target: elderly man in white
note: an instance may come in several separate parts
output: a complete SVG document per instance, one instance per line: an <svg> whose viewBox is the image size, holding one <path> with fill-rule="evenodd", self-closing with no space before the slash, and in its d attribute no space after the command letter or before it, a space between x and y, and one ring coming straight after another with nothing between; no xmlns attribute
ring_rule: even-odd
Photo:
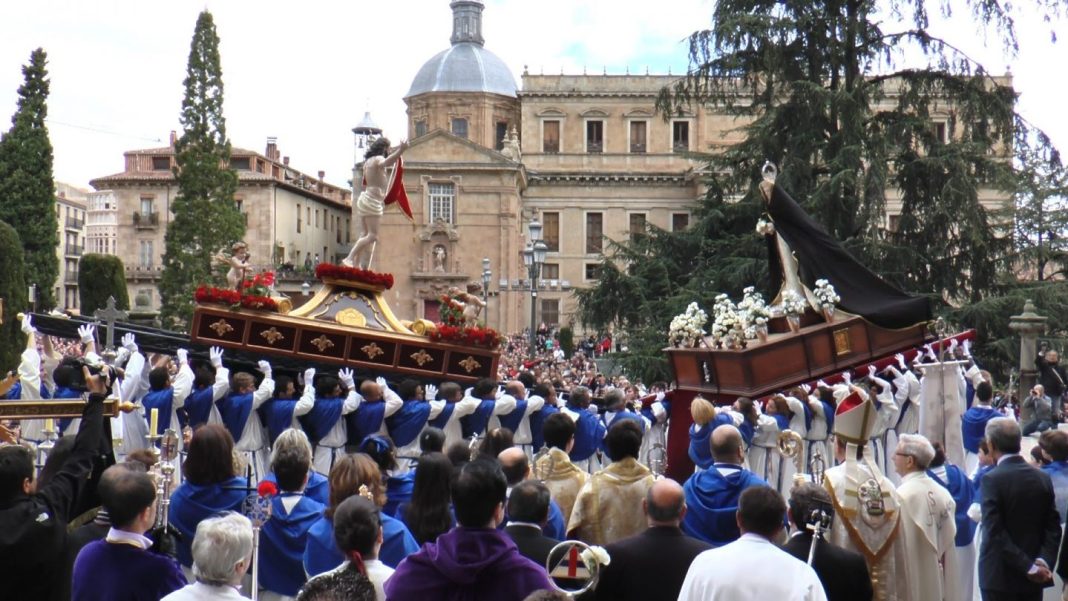
<svg viewBox="0 0 1068 601"><path fill-rule="evenodd" d="M691 563L678 597L679 601L734 601L746 599L764 599L780 601L826 601L827 597L819 579L813 568L782 550L772 541L780 538L786 515L786 505L781 495L772 487L758 486L746 489L740 496L736 519L742 535L738 540L721 547L702 552Z"/></svg>
<svg viewBox="0 0 1068 601"><path fill-rule="evenodd" d="M252 559L253 539L252 525L247 517L232 512L204 520L198 525L191 549L194 563L193 571L197 581L164 597L162 601L203 601L226 600L238 601L246 598L238 592L238 588L250 567Z"/></svg>
<svg viewBox="0 0 1068 601"><path fill-rule="evenodd" d="M935 455L935 449L924 436L915 434L900 434L893 457L894 469L903 478L897 489L901 505L900 534L903 538L908 559L908 599L924 599L934 601L960 599L960 577L957 571L957 560L954 539L956 533L955 503L950 493L927 475L926 471Z"/></svg>

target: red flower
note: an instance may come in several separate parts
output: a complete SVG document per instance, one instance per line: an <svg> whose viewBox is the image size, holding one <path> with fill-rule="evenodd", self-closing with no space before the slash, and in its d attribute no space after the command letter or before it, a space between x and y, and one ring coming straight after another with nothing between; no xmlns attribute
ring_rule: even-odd
<svg viewBox="0 0 1068 601"><path fill-rule="evenodd" d="M260 497L268 498L278 494L277 486L272 482L266 480L259 483L257 490Z"/></svg>
<svg viewBox="0 0 1068 601"><path fill-rule="evenodd" d="M393 274L382 273L361 269L326 263L320 263L316 268L316 276L320 279L335 279L361 283L390 290L394 284Z"/></svg>

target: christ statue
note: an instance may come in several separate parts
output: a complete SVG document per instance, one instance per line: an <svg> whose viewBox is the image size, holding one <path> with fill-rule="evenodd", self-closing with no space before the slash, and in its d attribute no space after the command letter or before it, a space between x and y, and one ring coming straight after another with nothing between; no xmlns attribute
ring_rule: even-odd
<svg viewBox="0 0 1068 601"><path fill-rule="evenodd" d="M386 169L396 164L404 150L409 146L404 140L390 153L390 141L383 136L373 141L365 154L364 175L366 184L354 206L357 222L361 227L361 234L342 264L349 267L357 266L364 269L369 267L373 250L378 238L378 229L384 210L384 202L391 183Z"/></svg>

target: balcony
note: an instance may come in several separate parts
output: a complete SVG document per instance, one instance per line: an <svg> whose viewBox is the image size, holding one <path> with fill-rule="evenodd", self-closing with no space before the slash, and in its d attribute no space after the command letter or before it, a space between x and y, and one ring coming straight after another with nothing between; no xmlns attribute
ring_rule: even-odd
<svg viewBox="0 0 1068 601"><path fill-rule="evenodd" d="M144 213L134 212L133 215L133 225L138 229L155 229L158 225L159 217L157 212Z"/></svg>
<svg viewBox="0 0 1068 601"><path fill-rule="evenodd" d="M78 271L66 271L64 278L64 282L67 284L72 284L76 285L78 282Z"/></svg>
<svg viewBox="0 0 1068 601"><path fill-rule="evenodd" d="M84 248L79 245L70 244L68 243L65 247L65 254L68 256L79 257L83 254Z"/></svg>
<svg viewBox="0 0 1068 601"><path fill-rule="evenodd" d="M84 230L85 221L80 219L70 217L66 217L65 224L66 229L78 231Z"/></svg>
<svg viewBox="0 0 1068 601"><path fill-rule="evenodd" d="M140 265L125 266L126 276L128 280L157 280L161 277L162 266L147 264L138 264Z"/></svg>

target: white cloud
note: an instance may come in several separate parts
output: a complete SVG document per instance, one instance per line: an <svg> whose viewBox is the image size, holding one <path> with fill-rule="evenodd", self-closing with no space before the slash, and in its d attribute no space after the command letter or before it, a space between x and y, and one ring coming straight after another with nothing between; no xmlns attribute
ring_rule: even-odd
<svg viewBox="0 0 1068 601"><path fill-rule="evenodd" d="M324 168L328 180L342 185L350 176L353 154L351 129L367 109L392 138L406 135L403 97L420 65L447 46L452 24L448 0L405 0L389 3L312 1L300 4L278 0L225 0L153 2L126 0L40 0L6 5L0 28L0 124L14 111L21 70L32 49L42 45L49 53L52 88L49 103L56 179L85 186L91 178L122 170L122 151L165 144L169 130L177 130L186 60L196 16L205 6L212 11L220 35L228 133L234 145L262 151L267 137L277 135L282 153L291 156L294 167L312 173ZM647 0L488 0L484 18L485 44L511 67L518 81L525 64L534 73L625 71L679 72L686 67L686 35L710 24L714 0L660 0L652 11ZM1068 126L1059 117L1056 105L1064 99L1066 83L1048 73L1050 65L1068 65L1067 51L1030 25L1021 38L1021 57L1012 63L1024 113L1068 147ZM1006 66L1000 48L980 49L996 73ZM982 45L972 27L952 36Z"/></svg>

